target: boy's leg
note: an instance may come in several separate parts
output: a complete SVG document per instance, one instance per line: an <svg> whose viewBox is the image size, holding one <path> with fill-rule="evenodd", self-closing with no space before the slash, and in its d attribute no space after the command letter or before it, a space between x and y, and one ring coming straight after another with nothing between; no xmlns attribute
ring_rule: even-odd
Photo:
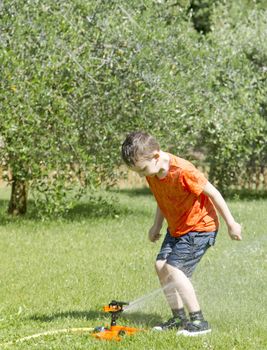
<svg viewBox="0 0 267 350"><path fill-rule="evenodd" d="M174 283L172 281L167 270L166 265L166 260L157 260L155 266L158 277L167 301L174 314L176 309L177 310L184 308L183 302L179 294L178 293Z"/></svg>
<svg viewBox="0 0 267 350"><path fill-rule="evenodd" d="M189 278L179 269L167 263L166 263L165 267L166 271L166 274L174 289L178 291L179 295L189 312L196 312L200 310L200 308L196 295L195 291L191 282Z"/></svg>
<svg viewBox="0 0 267 350"><path fill-rule="evenodd" d="M166 268L169 274L171 280L172 280L189 312L190 320L183 329L176 334L182 334L188 336L192 336L204 334L211 332L210 328L207 321L204 318L201 310L192 284L189 278L192 274L195 268L208 248L212 245L214 245L217 232L190 232L177 240L177 242L172 251L167 258Z"/></svg>
<svg viewBox="0 0 267 350"><path fill-rule="evenodd" d="M158 277L167 301L172 311L173 317L167 321L153 328L156 330L178 329L184 326L188 320L184 309L183 302L177 290L171 280L170 280L168 271L166 269L166 261L165 256L167 257L170 252L172 251L172 247L175 241L167 232L166 236L162 245L161 250L157 258L155 266Z"/></svg>
<svg viewBox="0 0 267 350"><path fill-rule="evenodd" d="M160 253L158 255L157 260L163 260L162 267L160 271L159 279L164 281L163 275L165 277L165 281L172 281L170 285L178 291L180 298L187 308L189 312L191 322L188 322L186 326L183 334L190 335L196 335L210 332L208 324L204 319L192 284L189 278L192 274L197 264L209 246L214 245L216 236L216 232L205 233L195 232L191 232L179 238L174 238L167 232L166 236L162 245ZM182 305L181 300L176 302Z"/></svg>
<svg viewBox="0 0 267 350"><path fill-rule="evenodd" d="M189 311L190 321L187 320L185 313L184 308L177 309L179 315L158 326L154 327L155 330L166 330L176 328L182 328L182 330L178 330L177 334L187 336L195 336L205 334L211 332L210 328L207 321L205 321L201 310L192 284L189 278L179 269L168 264L164 260L160 265L162 264L161 275L166 284L163 288L167 300L172 310L176 307L180 307L184 303ZM163 277L168 276L168 279ZM179 295L177 292L178 289Z"/></svg>
<svg viewBox="0 0 267 350"><path fill-rule="evenodd" d="M187 274L190 276L193 270L192 266L186 266L188 260L190 264L191 256L191 237L176 238L171 236L169 232L167 231L166 235L157 258L156 265L156 269L159 279L164 291L167 301L171 308L171 310L175 310L183 308L183 304L185 304L189 312L194 312L200 309L198 301L193 287L191 282L184 272L179 268L185 265Z"/></svg>

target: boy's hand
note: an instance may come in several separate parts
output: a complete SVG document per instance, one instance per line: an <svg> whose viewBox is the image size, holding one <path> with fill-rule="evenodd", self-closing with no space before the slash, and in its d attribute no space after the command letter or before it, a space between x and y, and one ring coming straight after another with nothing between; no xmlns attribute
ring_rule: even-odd
<svg viewBox="0 0 267 350"><path fill-rule="evenodd" d="M161 236L160 232L160 228L153 225L150 229L149 232L148 237L149 235L149 240L152 242L156 242Z"/></svg>
<svg viewBox="0 0 267 350"><path fill-rule="evenodd" d="M228 226L228 230L229 236L230 236L232 240L240 240L238 241L242 240L241 229L241 225L239 223L235 222L234 223Z"/></svg>

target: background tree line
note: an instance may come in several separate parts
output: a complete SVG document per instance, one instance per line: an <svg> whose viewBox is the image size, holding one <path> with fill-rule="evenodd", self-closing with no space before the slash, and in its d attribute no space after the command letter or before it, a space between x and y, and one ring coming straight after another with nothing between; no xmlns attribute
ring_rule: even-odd
<svg viewBox="0 0 267 350"><path fill-rule="evenodd" d="M26 213L27 195L30 189L37 206L49 213L59 213L69 207L74 199L86 188L96 189L100 184L113 185L118 175L117 168L120 164L120 144L128 131L136 129L146 130L156 135L165 149L193 160L196 153L201 155L201 160L208 169L210 179L223 191L227 191L227 184L244 187L266 185L267 85L267 6L266 1L240 0L235 1L219 0L175 0L89 1L74 0L20 1L6 0L0 4L0 61L1 65L0 96L0 163L4 176L12 186L9 212L15 214Z"/></svg>

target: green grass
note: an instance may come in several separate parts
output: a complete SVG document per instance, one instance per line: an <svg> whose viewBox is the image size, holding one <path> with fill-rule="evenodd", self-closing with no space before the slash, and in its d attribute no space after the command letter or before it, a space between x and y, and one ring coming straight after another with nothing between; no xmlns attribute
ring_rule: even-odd
<svg viewBox="0 0 267 350"><path fill-rule="evenodd" d="M125 337L120 343L98 341L85 334L60 334L41 337L19 343L15 343L20 338L44 331L75 327L91 327L108 324L110 317L102 312L102 306L114 299L131 301L146 295L145 301L133 312L122 315L118 323L149 329L156 323L169 317L170 313L161 292L154 293L159 287L153 265L160 243L152 244L147 240L147 232L153 220L155 204L152 197L144 191L114 191L112 207L116 209L117 215L113 216L106 211L83 202L67 215L64 220L52 220L42 221L35 219L33 213L22 219L11 219L6 216L5 212L9 191L2 189L0 193L0 262L0 349L129 349L160 350L171 349L244 350L265 350L267 342L266 329L266 253L267 199L228 201L236 218L243 224L244 238L242 242L234 242L229 239L223 224L215 247L210 250L198 267L193 279L203 310L213 329L212 334L201 338L184 338L176 336L175 331L159 334L151 331L139 333L132 337ZM13 341L11 345L2 345Z"/></svg>

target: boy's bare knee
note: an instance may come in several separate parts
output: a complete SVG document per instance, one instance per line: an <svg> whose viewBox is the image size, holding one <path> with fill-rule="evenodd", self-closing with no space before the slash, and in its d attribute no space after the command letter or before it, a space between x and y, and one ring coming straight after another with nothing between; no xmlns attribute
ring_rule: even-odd
<svg viewBox="0 0 267 350"><path fill-rule="evenodd" d="M155 263L155 267L156 271L158 274L162 272L165 266L166 262L166 260L157 260Z"/></svg>

